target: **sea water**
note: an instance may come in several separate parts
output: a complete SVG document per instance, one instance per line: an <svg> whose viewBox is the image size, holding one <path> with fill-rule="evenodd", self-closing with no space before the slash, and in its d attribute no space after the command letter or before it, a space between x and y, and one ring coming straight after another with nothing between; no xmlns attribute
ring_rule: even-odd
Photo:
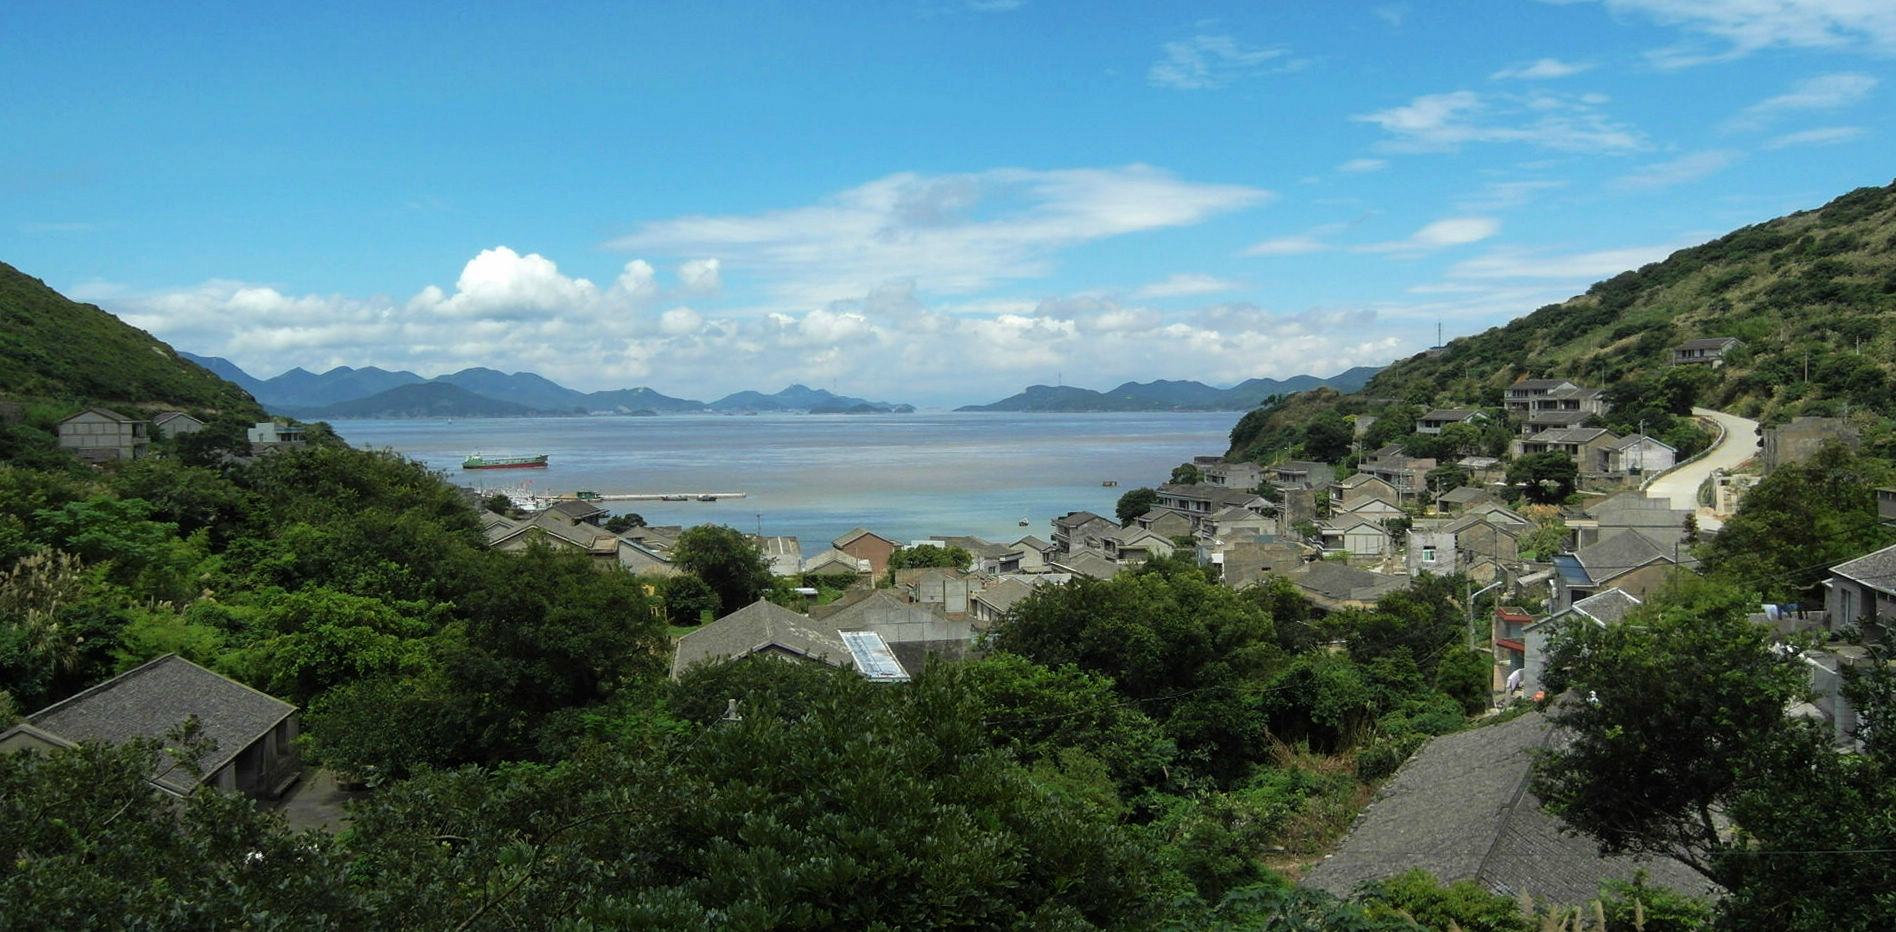
<svg viewBox="0 0 1896 932"><path fill-rule="evenodd" d="M395 450L444 473L457 484L493 489L521 485L537 495L592 491L604 494L688 494L693 500L605 502L613 512L637 512L653 525L725 524L746 532L799 537L807 555L857 526L903 543L940 535L970 535L1007 543L1030 533L1046 540L1052 518L1079 509L1112 517L1118 497L1131 488L1161 484L1174 467L1199 455L1223 453L1237 412L1053 414L982 412L926 412L882 415L802 415L340 420L330 426L354 447ZM546 469L463 471L460 463L473 451L491 456L548 454ZM743 492L745 497L698 502L697 494Z"/></svg>

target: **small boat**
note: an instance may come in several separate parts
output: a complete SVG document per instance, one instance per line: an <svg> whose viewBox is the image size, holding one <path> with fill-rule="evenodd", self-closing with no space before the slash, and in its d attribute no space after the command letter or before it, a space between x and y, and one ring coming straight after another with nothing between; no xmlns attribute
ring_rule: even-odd
<svg viewBox="0 0 1896 932"><path fill-rule="evenodd" d="M676 502L686 501L687 497L683 495L678 495L668 494L659 496L661 501Z"/></svg>
<svg viewBox="0 0 1896 932"><path fill-rule="evenodd" d="M1116 487L1119 483L1115 480L1106 480L1101 482L1101 487Z"/></svg>
<svg viewBox="0 0 1896 932"><path fill-rule="evenodd" d="M717 501L717 496L708 494L705 494L698 496L698 501L703 502L713 502Z"/></svg>
<svg viewBox="0 0 1896 932"><path fill-rule="evenodd" d="M1029 519L1023 518L1018 521L1018 526L1025 527L1030 525Z"/></svg>
<svg viewBox="0 0 1896 932"><path fill-rule="evenodd" d="M547 468L548 454L524 456L501 456L487 457L477 452L468 456L461 465L464 469Z"/></svg>

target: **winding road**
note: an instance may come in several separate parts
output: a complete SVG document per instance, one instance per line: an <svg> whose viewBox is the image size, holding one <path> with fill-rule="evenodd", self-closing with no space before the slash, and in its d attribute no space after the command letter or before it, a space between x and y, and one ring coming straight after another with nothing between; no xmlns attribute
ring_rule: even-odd
<svg viewBox="0 0 1896 932"><path fill-rule="evenodd" d="M1646 489L1648 496L1671 499L1673 508L1695 511L1699 528L1706 531L1715 531L1722 526L1722 519L1710 509L1697 504L1697 490L1715 470L1731 470L1759 452L1761 445L1757 421L1703 408L1693 408L1694 415L1717 422L1723 429L1722 441L1702 457L1668 472L1655 479Z"/></svg>

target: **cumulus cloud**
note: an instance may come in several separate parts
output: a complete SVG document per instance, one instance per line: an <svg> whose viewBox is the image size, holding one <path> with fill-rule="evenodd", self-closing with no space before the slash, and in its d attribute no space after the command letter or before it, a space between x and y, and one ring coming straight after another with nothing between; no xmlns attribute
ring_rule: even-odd
<svg viewBox="0 0 1896 932"><path fill-rule="evenodd" d="M1562 78L1583 72L1592 68L1591 64L1563 62L1553 58L1542 58L1533 62L1501 70L1489 76L1495 80L1519 79L1526 80L1541 80Z"/></svg>
<svg viewBox="0 0 1896 932"><path fill-rule="evenodd" d="M1483 94L1467 90L1418 96L1408 104L1350 118L1379 126L1391 136L1382 146L1392 151L1445 151L1480 143L1512 143L1559 151L1618 152L1644 148L1644 137L1637 130L1609 119L1599 108L1606 100L1596 95L1539 93L1523 95Z"/></svg>
<svg viewBox="0 0 1896 932"><path fill-rule="evenodd" d="M1858 103L1867 98L1878 82L1873 76L1857 73L1836 73L1812 77L1799 82L1787 93L1770 98L1748 107L1726 125L1730 129L1740 130L1764 128L1783 115L1797 112L1839 109Z"/></svg>
<svg viewBox="0 0 1896 932"><path fill-rule="evenodd" d="M1649 53L1650 60L1661 67L1682 67L1735 59L1764 49L1781 47L1862 51L1886 55L1896 50L1896 7L1878 0L1743 0L1737 3L1720 0L1599 0L1614 13L1643 15L1665 26L1675 26L1694 36L1691 42Z"/></svg>
<svg viewBox="0 0 1896 932"><path fill-rule="evenodd" d="M766 278L785 308L809 307L860 296L882 282L909 279L931 295L966 294L1003 281L1047 275L1056 251L1079 244L1131 233L1196 224L1215 215L1260 204L1272 198L1271 192L1250 186L1188 182L1146 165L1120 168L1041 171L1010 169L932 177L909 173L888 176L848 190L815 205L740 216L691 216L653 222L607 246L629 251L718 256L724 266Z"/></svg>
<svg viewBox="0 0 1896 932"><path fill-rule="evenodd" d="M1700 180L1718 172L1742 158L1742 153L1731 150L1710 150L1686 155L1670 161L1645 166L1613 181L1611 187L1628 191L1661 189Z"/></svg>
<svg viewBox="0 0 1896 932"><path fill-rule="evenodd" d="M719 259L714 258L687 261L680 266L678 274L682 290L688 294L709 295L718 294L722 288Z"/></svg>
<svg viewBox="0 0 1896 932"><path fill-rule="evenodd" d="M1198 35L1188 39L1165 43L1162 47L1162 57L1148 69L1148 82L1156 86L1183 89L1207 89L1223 87L1240 78L1259 73L1267 63L1288 55L1285 49L1248 47L1228 35Z"/></svg>

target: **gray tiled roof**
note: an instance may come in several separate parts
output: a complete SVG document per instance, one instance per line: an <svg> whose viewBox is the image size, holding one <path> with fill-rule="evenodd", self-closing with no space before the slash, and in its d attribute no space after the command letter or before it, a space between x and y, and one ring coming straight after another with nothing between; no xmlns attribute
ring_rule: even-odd
<svg viewBox="0 0 1896 932"><path fill-rule="evenodd" d="M1885 592L1896 592L1896 545L1839 564L1832 568L1833 573Z"/></svg>
<svg viewBox="0 0 1896 932"><path fill-rule="evenodd" d="M1601 878L1631 879L1636 870L1647 870L1650 883L1701 896L1710 892L1700 876L1673 861L1601 857L1591 839L1563 833L1561 822L1541 809L1527 787L1531 768L1530 749L1550 746L1551 726L1539 712L1510 721L1435 738L1402 768L1361 815L1336 852L1307 873L1300 883L1346 897L1362 882L1391 877L1413 868L1425 869L1444 883L1470 879L1492 892L1513 897L1523 893L1560 905L1577 905L1597 897Z"/></svg>
<svg viewBox="0 0 1896 932"><path fill-rule="evenodd" d="M162 739L165 733L195 714L203 736L215 742L215 748L198 763L206 776L214 773L295 711L296 707L175 655L167 654L35 713L25 720L34 727L72 742L95 741L116 744L136 738ZM185 772L173 768L156 778L160 785L177 792L188 792L195 784Z"/></svg>
<svg viewBox="0 0 1896 932"><path fill-rule="evenodd" d="M815 623L805 616L764 600L759 601L722 617L680 638L675 653L671 676L676 677L695 664L738 659L763 651L775 650L849 669L853 668L851 655L832 625Z"/></svg>
<svg viewBox="0 0 1896 932"><path fill-rule="evenodd" d="M1376 573L1351 567L1340 563L1318 562L1303 566L1288 576L1300 588L1339 603L1346 600L1372 601L1384 594L1405 587L1409 581L1405 578Z"/></svg>
<svg viewBox="0 0 1896 932"><path fill-rule="evenodd" d="M1589 617L1606 624L1617 623L1641 605L1641 600L1617 588L1614 588L1572 603L1571 609L1585 614Z"/></svg>

